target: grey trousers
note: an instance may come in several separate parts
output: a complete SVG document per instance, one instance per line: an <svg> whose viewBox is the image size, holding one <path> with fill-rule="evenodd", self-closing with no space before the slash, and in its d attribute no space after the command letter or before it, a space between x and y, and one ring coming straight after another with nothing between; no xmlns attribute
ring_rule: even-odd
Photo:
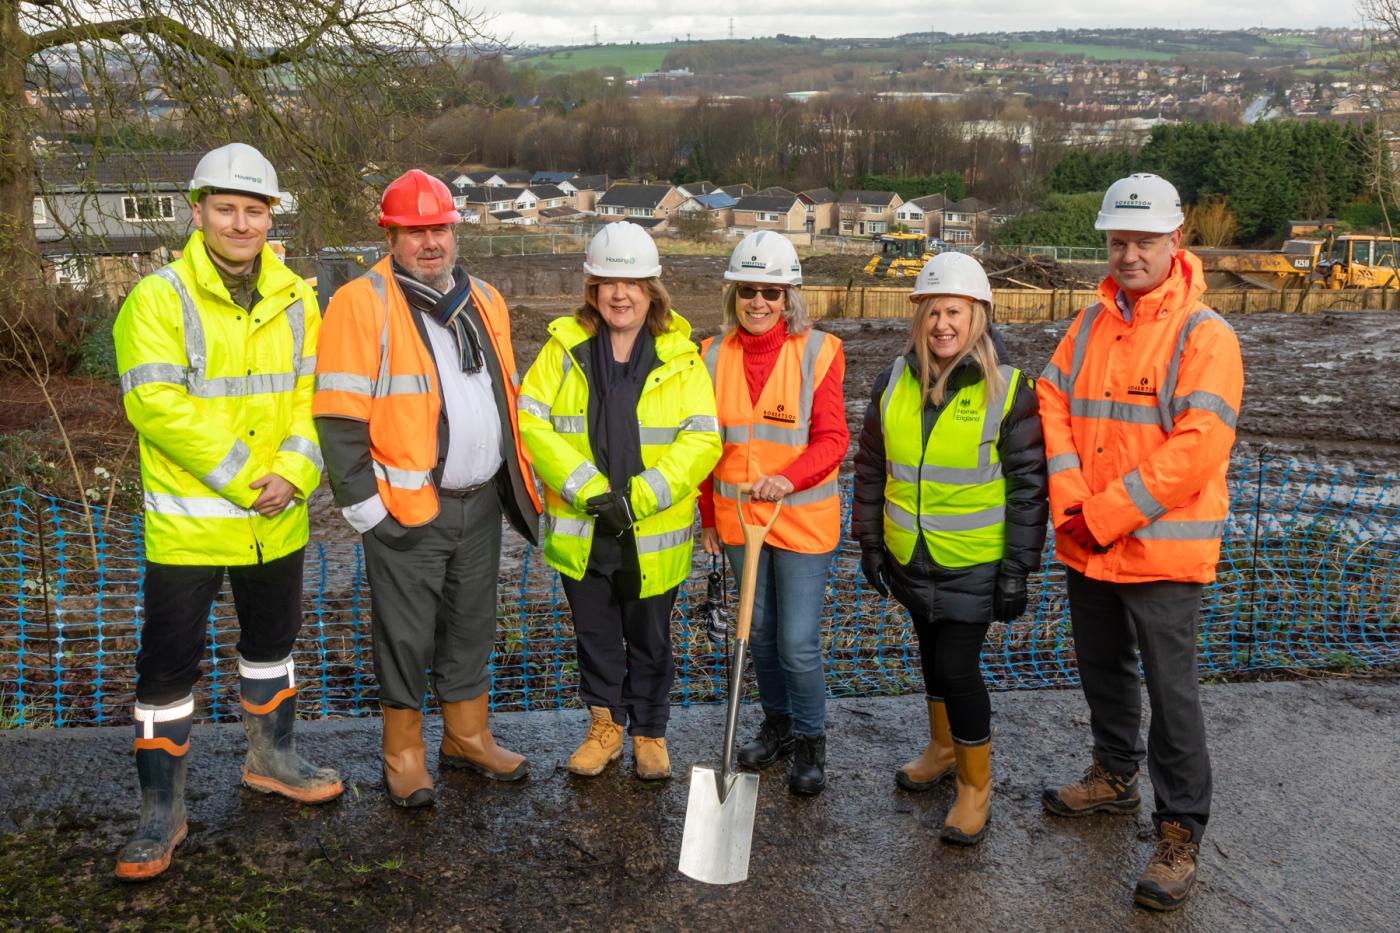
<svg viewBox="0 0 1400 933"><path fill-rule="evenodd" d="M441 497L441 512L431 524L415 530L406 549L391 547L371 531L363 536L365 563L371 590L374 671L379 685L381 703L397 708L420 709L430 680L439 702L459 702L477 697L489 687L487 666L493 647L497 610L497 585L502 539L502 515L494 482L463 498Z"/></svg>
<svg viewBox="0 0 1400 933"><path fill-rule="evenodd" d="M1168 581L1126 584L1097 581L1066 567L1074 642L1083 690L1090 712L1094 752L1102 765L1117 774L1135 774L1145 755L1141 733L1141 692L1137 661L1140 654L1152 712L1145 754L1155 794L1154 823L1178 821L1198 839L1209 818L1212 782L1199 689L1196 640L1203 585Z"/></svg>

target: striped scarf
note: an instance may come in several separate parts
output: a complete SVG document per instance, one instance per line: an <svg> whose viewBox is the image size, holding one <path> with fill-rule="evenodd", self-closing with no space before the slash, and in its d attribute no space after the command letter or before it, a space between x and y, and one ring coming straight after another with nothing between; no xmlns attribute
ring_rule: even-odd
<svg viewBox="0 0 1400 933"><path fill-rule="evenodd" d="M455 335L461 370L469 374L475 374L481 371L485 361L482 339L472 318L466 311L472 300L469 276L460 267L453 270L454 286L445 294L414 278L394 262L393 271L397 282L411 308L427 315Z"/></svg>

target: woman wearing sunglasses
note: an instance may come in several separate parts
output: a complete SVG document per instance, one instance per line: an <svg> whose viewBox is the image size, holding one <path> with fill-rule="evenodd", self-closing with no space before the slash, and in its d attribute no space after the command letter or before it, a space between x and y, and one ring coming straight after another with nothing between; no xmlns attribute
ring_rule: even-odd
<svg viewBox="0 0 1400 933"><path fill-rule="evenodd" d="M550 323L550 336L524 378L518 398L520 429L536 471L545 486L544 560L558 570L574 621L581 697L590 710L590 729L567 763L570 773L593 777L622 755L624 729L631 735L636 775L648 781L672 776L665 740L673 675L670 620L679 585L691 572L695 491L720 456L711 382L690 339L691 326L670 308L656 246L647 230L625 221L603 226L586 249L583 303L573 315Z"/></svg>
<svg viewBox="0 0 1400 933"><path fill-rule="evenodd" d="M799 291L802 270L792 242L774 231L760 231L742 239L731 256L723 302L723 333L704 342L700 351L713 380L724 450L711 480L701 490L702 548L711 555L726 554L737 578L743 574L743 538L736 500L738 484L752 483L747 521L767 523L769 503L782 502L782 510L763 547L759 563L750 643L764 717L756 737L738 750L740 764L760 769L795 751L788 784L792 793L817 794L825 787L825 690L820 626L826 585L841 529L837 471L849 443L843 392L845 362L840 340L812 327Z"/></svg>
<svg viewBox="0 0 1400 933"><path fill-rule="evenodd" d="M916 303L907 350L875 382L856 451L852 533L861 545L864 578L882 595L892 593L909 610L919 645L926 688L931 740L921 755L897 770L896 781L907 790L924 791L955 772L956 799L945 819L942 840L968 846L983 839L990 810L990 701L979 670L982 645L991 621L1011 622L1027 609L1027 576L1040 565L1048 512L1045 447L1032 380L1000 361L990 322L992 291L982 266L969 255L945 252L930 259L918 276L910 300Z"/></svg>

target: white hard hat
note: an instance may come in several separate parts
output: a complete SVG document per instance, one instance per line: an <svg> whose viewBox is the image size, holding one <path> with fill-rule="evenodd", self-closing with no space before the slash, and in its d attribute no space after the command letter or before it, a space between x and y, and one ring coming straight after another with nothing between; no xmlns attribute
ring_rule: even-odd
<svg viewBox="0 0 1400 933"><path fill-rule="evenodd" d="M736 282L800 286L802 282L801 266L795 248L789 239L774 231L764 230L749 234L738 243L731 255L728 269L724 275L724 280Z"/></svg>
<svg viewBox="0 0 1400 933"><path fill-rule="evenodd" d="M1170 233L1183 225L1184 220L1179 193L1171 183L1158 175L1147 173L1135 173L1112 184L1106 192L1095 225L1096 230L1138 231L1152 233Z"/></svg>
<svg viewBox="0 0 1400 933"><path fill-rule="evenodd" d="M267 199L274 206L284 196L278 187L276 171L268 160L254 147L240 143L232 143L213 150L203 156L197 165L189 186L191 200L197 199L201 190L210 189L247 194Z"/></svg>
<svg viewBox="0 0 1400 933"><path fill-rule="evenodd" d="M629 222L621 221L605 225L592 239L585 252L584 268L589 274L604 278L646 279L659 276L662 272L657 247L651 235L644 228Z"/></svg>
<svg viewBox="0 0 1400 933"><path fill-rule="evenodd" d="M934 256L927 261L918 275L910 300L915 302L924 297L938 295L953 295L986 302L990 308L993 298L990 282L981 264L971 256L958 252L944 252Z"/></svg>

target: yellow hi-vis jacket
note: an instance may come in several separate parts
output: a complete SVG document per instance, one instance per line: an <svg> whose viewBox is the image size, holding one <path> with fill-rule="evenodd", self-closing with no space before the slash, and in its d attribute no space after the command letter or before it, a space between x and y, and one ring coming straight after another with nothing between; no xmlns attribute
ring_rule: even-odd
<svg viewBox="0 0 1400 933"><path fill-rule="evenodd" d="M644 472L631 479L627 497L637 520L634 527L641 575L640 598L664 593L684 580L691 568L695 497L699 485L714 467L722 451L711 379L690 337L690 324L673 311L670 328L654 340L659 364L648 377L637 407ZM582 579L591 553L594 519L582 509L588 499L610 490L607 477L595 466L587 429L589 383L573 352L591 336L572 318L560 318L548 325L551 336L525 376L518 399L520 429L534 467L545 486L545 557L548 564L572 579Z"/></svg>
<svg viewBox="0 0 1400 933"><path fill-rule="evenodd" d="M179 259L140 281L125 301L112 328L126 414L138 433L144 495L146 554L152 562L185 565L249 565L280 558L304 546L309 536L305 500L320 483L322 460L311 413L317 338L321 320L313 290L264 246L257 286L257 302L250 312L233 303L207 253L201 231L194 232ZM250 509L260 492L248 484L272 472L295 486L296 498L280 514L266 518Z"/></svg>

